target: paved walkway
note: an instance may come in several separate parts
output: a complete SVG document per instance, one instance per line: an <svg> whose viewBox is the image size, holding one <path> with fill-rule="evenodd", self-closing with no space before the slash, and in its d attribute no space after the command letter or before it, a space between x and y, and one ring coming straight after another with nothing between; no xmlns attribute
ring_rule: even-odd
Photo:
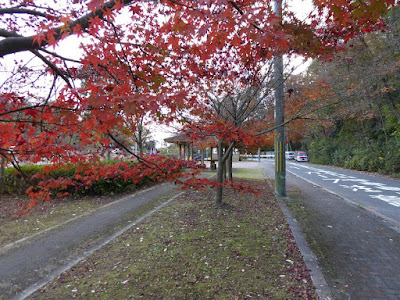
<svg viewBox="0 0 400 300"><path fill-rule="evenodd" d="M297 208L291 211L301 225L311 247L318 258L318 261L335 299L374 299L391 300L400 299L400 233L391 228L389 224L371 213L343 199L288 173L287 178L287 185L288 197L285 201L288 207ZM266 168L266 172L270 177L274 177L271 165L261 164Z"/></svg>
<svg viewBox="0 0 400 300"><path fill-rule="evenodd" d="M139 221L138 212L148 204L161 200L166 202L178 193L177 188L172 184L162 184L123 198L104 207L90 215L73 221L67 224L32 238L0 254L0 299L23 299L52 279L107 243ZM150 207L139 215L145 216Z"/></svg>

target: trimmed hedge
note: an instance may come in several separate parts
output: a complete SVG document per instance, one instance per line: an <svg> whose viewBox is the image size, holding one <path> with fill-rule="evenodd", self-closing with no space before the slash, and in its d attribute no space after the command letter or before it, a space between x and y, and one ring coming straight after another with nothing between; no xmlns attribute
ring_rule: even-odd
<svg viewBox="0 0 400 300"><path fill-rule="evenodd" d="M7 194L12 194L21 195L25 193L25 191L30 185L24 178L21 173L18 172L15 168L11 167L5 169L4 188L3 192ZM21 169L30 179L34 175L42 172L45 166L29 165L21 165Z"/></svg>

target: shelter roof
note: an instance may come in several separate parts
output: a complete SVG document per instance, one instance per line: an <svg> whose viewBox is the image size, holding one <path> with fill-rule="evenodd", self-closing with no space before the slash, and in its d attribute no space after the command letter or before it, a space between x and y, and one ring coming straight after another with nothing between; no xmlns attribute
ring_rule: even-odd
<svg viewBox="0 0 400 300"><path fill-rule="evenodd" d="M193 142L189 137L184 134L181 134L174 136L164 139L164 141L168 143L181 144L191 144Z"/></svg>

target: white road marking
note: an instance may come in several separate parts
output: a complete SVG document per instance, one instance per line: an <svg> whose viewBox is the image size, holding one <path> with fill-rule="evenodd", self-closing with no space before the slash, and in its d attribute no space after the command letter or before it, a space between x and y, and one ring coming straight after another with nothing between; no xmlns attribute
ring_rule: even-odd
<svg viewBox="0 0 400 300"><path fill-rule="evenodd" d="M400 197L398 196L385 194L376 195L376 193L389 193L394 192L400 196L400 187L393 186L389 186L383 183L374 182L366 179L357 178L357 177L331 171L323 170L313 167L305 165L297 165L302 168L306 170L306 174L310 175L314 174L319 177L326 181L331 181L335 184L342 183L344 184L339 184L340 187L351 190L356 193L364 192L374 199L378 199L396 207L400 207Z"/></svg>
<svg viewBox="0 0 400 300"><path fill-rule="evenodd" d="M362 190L368 193L374 193L378 192L379 193L383 191L379 190L374 190L368 187L363 186L353 185L352 187L354 192L355 191Z"/></svg>
<svg viewBox="0 0 400 300"><path fill-rule="evenodd" d="M374 196L370 195L371 198L375 198L380 200L383 201L387 202L387 203L396 207L400 207L400 197L396 196L382 195L376 195Z"/></svg>
<svg viewBox="0 0 400 300"><path fill-rule="evenodd" d="M351 186L345 185L338 185L344 188L351 189Z"/></svg>

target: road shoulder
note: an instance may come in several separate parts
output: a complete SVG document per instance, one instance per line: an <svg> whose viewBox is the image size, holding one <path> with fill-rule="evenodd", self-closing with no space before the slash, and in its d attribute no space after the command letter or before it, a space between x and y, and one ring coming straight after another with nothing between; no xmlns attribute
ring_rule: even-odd
<svg viewBox="0 0 400 300"><path fill-rule="evenodd" d="M276 198L282 211L284 214L292 232L307 267L311 273L311 277L315 286L320 299L329 300L332 294L331 290L318 263L317 258L313 252L310 248L301 230L301 224L294 218L286 205L286 203L290 201L290 197L276 197ZM264 169L264 174L267 178L269 184L273 189L273 182L271 179L273 170L269 169ZM259 165L260 169L262 167Z"/></svg>
<svg viewBox="0 0 400 300"><path fill-rule="evenodd" d="M313 251L316 255L319 263L335 297L341 299L397 299L400 292L400 277L397 267L400 263L400 235L383 220L358 206L353 205L337 195L332 194L319 187L294 176L288 175L288 190L289 198L285 202L292 214L301 225L301 229Z"/></svg>

